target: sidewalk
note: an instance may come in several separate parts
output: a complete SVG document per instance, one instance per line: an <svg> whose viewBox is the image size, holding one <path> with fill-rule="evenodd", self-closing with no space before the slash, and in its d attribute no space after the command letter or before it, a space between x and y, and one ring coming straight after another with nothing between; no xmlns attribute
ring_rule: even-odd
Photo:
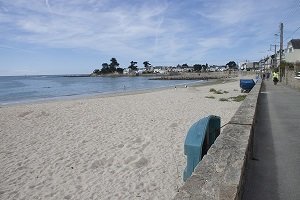
<svg viewBox="0 0 300 200"><path fill-rule="evenodd" d="M259 98L257 108L257 117L254 131L253 150L253 159L248 161L246 172L246 179L243 197L244 200L257 200L261 199L266 200L268 199L275 200L279 199L288 200L300 199L300 92L289 88L279 83L275 86L271 80L262 82L262 89Z"/></svg>

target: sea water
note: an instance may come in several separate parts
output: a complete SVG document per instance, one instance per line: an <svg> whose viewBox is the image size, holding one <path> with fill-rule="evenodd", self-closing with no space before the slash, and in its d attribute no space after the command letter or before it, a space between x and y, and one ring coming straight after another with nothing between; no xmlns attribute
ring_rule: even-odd
<svg viewBox="0 0 300 200"><path fill-rule="evenodd" d="M103 94L109 94L151 89L167 87L173 87L176 85L190 84L196 81L186 80L149 80L149 77L75 77L77 76L72 77L49 75L44 76L0 76L0 105L12 104L55 99L62 98Z"/></svg>

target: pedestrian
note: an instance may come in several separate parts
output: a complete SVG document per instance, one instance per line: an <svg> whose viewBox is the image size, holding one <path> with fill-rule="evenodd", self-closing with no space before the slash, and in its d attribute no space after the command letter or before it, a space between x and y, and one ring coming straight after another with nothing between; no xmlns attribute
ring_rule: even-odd
<svg viewBox="0 0 300 200"><path fill-rule="evenodd" d="M272 75L273 77L273 81L275 86L279 80L278 77L279 79L279 75L277 71L274 71Z"/></svg>
<svg viewBox="0 0 300 200"><path fill-rule="evenodd" d="M266 78L267 78L268 81L270 77L270 72L267 72Z"/></svg>

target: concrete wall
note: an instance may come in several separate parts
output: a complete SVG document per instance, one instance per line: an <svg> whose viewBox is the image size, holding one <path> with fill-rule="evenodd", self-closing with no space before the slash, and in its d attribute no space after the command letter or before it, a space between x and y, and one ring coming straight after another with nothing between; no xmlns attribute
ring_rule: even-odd
<svg viewBox="0 0 300 200"><path fill-rule="evenodd" d="M231 120L228 125L225 126L222 132L203 159L197 166L193 174L180 189L174 199L176 200L189 199L193 200L202 199L226 200L241 199L243 188L245 169L247 159L251 157L252 147L252 139L255 122L256 105L261 86L261 81L259 81L248 95Z"/></svg>
<svg viewBox="0 0 300 200"><path fill-rule="evenodd" d="M287 66L285 72L285 77L283 79L283 83L292 87L292 88L299 89L300 91L300 79L296 79L295 77L297 72L299 72L300 70L300 69L298 70L294 69L296 70L287 69L289 68Z"/></svg>

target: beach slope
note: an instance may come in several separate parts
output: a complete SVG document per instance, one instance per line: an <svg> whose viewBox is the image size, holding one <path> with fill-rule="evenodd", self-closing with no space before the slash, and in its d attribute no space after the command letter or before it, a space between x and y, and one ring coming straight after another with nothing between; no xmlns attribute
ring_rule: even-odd
<svg viewBox="0 0 300 200"><path fill-rule="evenodd" d="M227 98L240 95L239 81L236 81L207 86L174 88L144 93L72 100L65 100L4 107L0 108L0 199L170 199L174 197L178 189L182 184L182 174L185 167L186 161L183 151L184 140L187 132L193 123L208 115L217 115L221 117L221 123L225 124L229 121L239 106L241 102L227 101L219 101L220 98ZM217 95L209 92L210 88L229 92ZM215 99L207 98L214 95Z"/></svg>

